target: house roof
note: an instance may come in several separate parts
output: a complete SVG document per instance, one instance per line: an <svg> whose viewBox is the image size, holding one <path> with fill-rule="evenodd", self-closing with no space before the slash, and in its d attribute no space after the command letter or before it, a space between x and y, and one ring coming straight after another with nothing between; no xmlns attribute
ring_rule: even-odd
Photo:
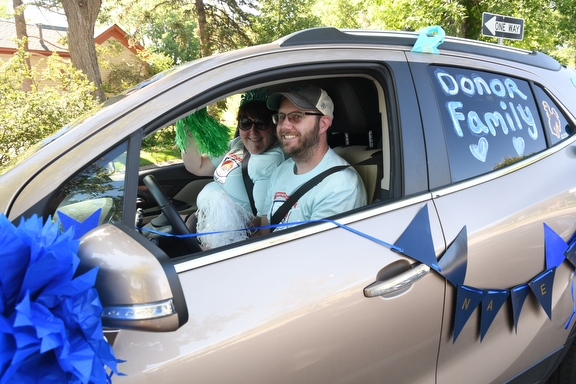
<svg viewBox="0 0 576 384"><path fill-rule="evenodd" d="M55 26L39 24L26 24L28 39L28 45L31 52L49 55L55 50L60 56L69 56L67 48L62 42L63 38L67 36L67 28ZM17 48L16 40L16 28L14 22L9 20L0 20L0 52L6 53L11 52L15 52Z"/></svg>
<svg viewBox="0 0 576 384"><path fill-rule="evenodd" d="M137 44L133 44L127 37L127 33L123 30L117 25L113 24L112 26L106 29L95 37L95 42L98 44L102 44L111 37L115 38L121 42L126 48L135 53L144 49L141 45Z"/></svg>
<svg viewBox="0 0 576 384"><path fill-rule="evenodd" d="M67 45L62 42L67 35L67 27L56 26L40 24L27 24L28 44L30 52L49 56L54 50L62 57L70 57L67 47ZM10 20L0 20L0 53L14 53L17 49L17 45L15 41L16 35L16 31L15 22ZM135 53L144 47L131 44L127 37L127 34L118 26L114 24L95 37L95 43L100 44L111 38L115 38L120 42L128 49Z"/></svg>

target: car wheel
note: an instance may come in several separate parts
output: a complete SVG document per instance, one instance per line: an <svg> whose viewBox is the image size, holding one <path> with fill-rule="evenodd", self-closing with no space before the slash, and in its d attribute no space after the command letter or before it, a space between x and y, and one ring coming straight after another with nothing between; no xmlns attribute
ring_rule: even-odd
<svg viewBox="0 0 576 384"><path fill-rule="evenodd" d="M563 359L557 368L547 382L547 384L571 384L576 383L576 343L572 342L570 347Z"/></svg>

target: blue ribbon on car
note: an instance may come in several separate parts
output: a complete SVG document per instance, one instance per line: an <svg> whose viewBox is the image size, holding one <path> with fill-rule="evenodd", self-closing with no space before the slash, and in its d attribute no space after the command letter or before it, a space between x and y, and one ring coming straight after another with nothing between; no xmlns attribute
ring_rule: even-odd
<svg viewBox="0 0 576 384"><path fill-rule="evenodd" d="M445 35L445 31L439 26L430 26L420 30L418 38L411 50L413 52L422 53L426 53L439 54L438 46L444 42Z"/></svg>

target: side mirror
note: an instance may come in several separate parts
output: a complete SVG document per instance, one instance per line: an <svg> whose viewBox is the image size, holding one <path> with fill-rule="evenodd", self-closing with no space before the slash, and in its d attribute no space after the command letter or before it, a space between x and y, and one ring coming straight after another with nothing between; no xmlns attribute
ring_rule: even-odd
<svg viewBox="0 0 576 384"><path fill-rule="evenodd" d="M80 263L77 273L81 274L95 267L99 267L95 285L103 308L102 323L104 327L159 332L175 331L188 321L188 311L179 278L172 263L166 254L147 240L133 229L123 224L103 224L82 236L78 252Z"/></svg>

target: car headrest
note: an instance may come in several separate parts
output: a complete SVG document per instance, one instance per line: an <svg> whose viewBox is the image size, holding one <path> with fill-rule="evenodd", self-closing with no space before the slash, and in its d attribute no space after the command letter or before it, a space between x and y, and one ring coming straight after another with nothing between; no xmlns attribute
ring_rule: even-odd
<svg viewBox="0 0 576 384"><path fill-rule="evenodd" d="M371 130L381 130L381 123L378 105L378 96L376 87L373 81L362 77L343 77L337 78L331 77L305 81L305 83L313 84L325 90L334 102L334 117L332 126L330 132L335 133L364 134ZM270 93L278 92L288 89L294 84L299 84L299 81L294 83L284 83L279 86L270 88Z"/></svg>
<svg viewBox="0 0 576 384"><path fill-rule="evenodd" d="M334 117L331 131L334 133L343 133L358 134L367 132L381 126L379 112L377 91L373 82L368 79L358 77L356 78L350 78L334 79L328 84L323 84L324 88L333 100L334 104Z"/></svg>

